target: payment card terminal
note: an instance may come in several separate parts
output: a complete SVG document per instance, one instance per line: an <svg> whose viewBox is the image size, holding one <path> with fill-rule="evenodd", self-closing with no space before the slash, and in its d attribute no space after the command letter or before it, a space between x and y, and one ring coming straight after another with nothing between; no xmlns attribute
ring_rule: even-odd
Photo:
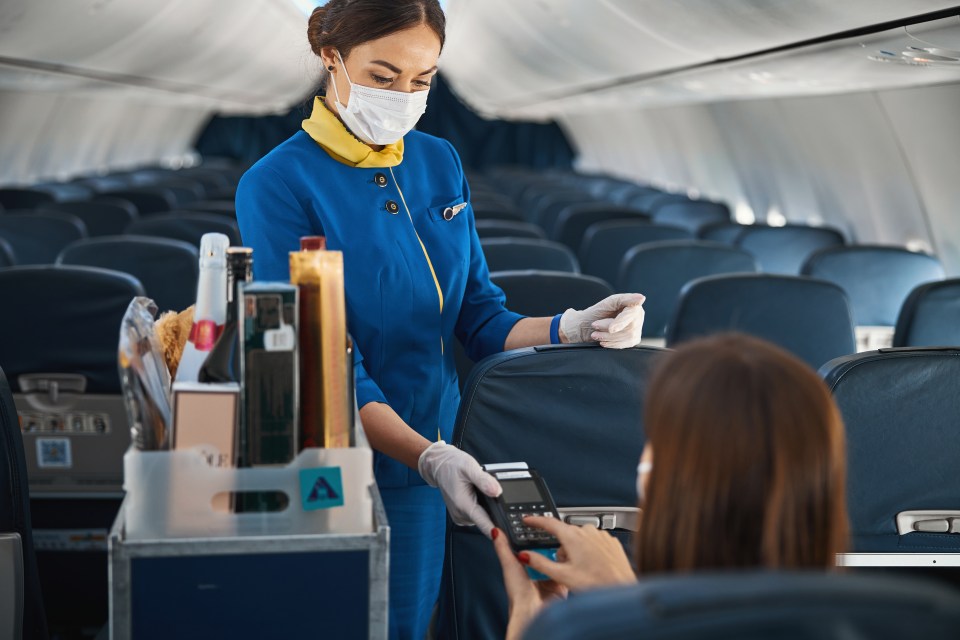
<svg viewBox="0 0 960 640"><path fill-rule="evenodd" d="M525 551L541 553L553 561L560 543L554 536L541 529L527 526L523 521L524 516L539 516L560 519L558 511L542 477L524 462L515 462L483 465L483 469L495 477L502 487L502 494L494 499L478 491L479 502L487 512L496 526L507 535L510 545L515 552ZM541 580L549 578L527 567L528 574L532 579Z"/></svg>

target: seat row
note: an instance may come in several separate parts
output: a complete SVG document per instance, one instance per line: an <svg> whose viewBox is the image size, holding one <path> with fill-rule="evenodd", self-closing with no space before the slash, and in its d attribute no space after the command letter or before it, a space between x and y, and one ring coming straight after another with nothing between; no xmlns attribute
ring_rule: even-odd
<svg viewBox="0 0 960 640"><path fill-rule="evenodd" d="M631 246L620 261L615 278L600 278L611 284L614 290L643 292L648 298L646 336L662 337L684 286L698 278L729 273L757 273L761 271L754 256L742 248L695 240L670 239L670 233L660 234L664 227L637 228L650 233L645 236L637 234L624 241L624 245L644 237L647 241ZM838 284L848 296L855 327L895 326L901 308L911 291L920 285L944 279L943 269L934 257L895 247L842 245L819 250L810 256L801 270L802 275ZM613 252L606 254L599 251L588 253L591 262L579 262L568 247L545 240L510 238L481 239L481 245L491 272L525 270L529 269L577 273L589 263L596 269L582 269L588 275L597 276L598 272L609 273L617 262ZM585 245L596 235L592 226ZM622 231L615 223L602 223L600 231L610 224Z"/></svg>
<svg viewBox="0 0 960 640"><path fill-rule="evenodd" d="M106 197L122 199L133 204L140 214L150 214L182 208L187 204L206 200L221 201L233 201L237 184L246 167L228 161L212 159L199 166L174 170L157 167L150 167L129 171L77 178L69 182L55 182L36 184L29 187L14 187L0 188L0 209L31 209L60 202L93 201Z"/></svg>

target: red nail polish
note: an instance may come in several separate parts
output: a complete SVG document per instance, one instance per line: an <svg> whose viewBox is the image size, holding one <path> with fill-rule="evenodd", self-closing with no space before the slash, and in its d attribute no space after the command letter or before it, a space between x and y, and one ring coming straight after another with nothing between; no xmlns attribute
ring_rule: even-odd
<svg viewBox="0 0 960 640"><path fill-rule="evenodd" d="M522 552L517 555L517 557L520 563L525 565L529 565L530 559L528 552Z"/></svg>
<svg viewBox="0 0 960 640"><path fill-rule="evenodd" d="M499 532L497 528L493 528L491 532L491 537L493 540L497 539Z"/></svg>

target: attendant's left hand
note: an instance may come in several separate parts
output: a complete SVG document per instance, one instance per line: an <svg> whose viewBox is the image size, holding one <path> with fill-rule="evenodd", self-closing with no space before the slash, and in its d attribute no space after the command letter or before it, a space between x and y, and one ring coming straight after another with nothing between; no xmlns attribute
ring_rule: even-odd
<svg viewBox="0 0 960 640"><path fill-rule="evenodd" d="M641 340L643 323L645 315L642 305L646 296L636 293L610 295L596 304L582 311L569 309L562 314L560 321L560 335L563 342L572 343L595 341L600 343L602 347L622 349L636 346Z"/></svg>
<svg viewBox="0 0 960 640"><path fill-rule="evenodd" d="M506 636L506 640L512 640L521 638L528 624L547 603L553 600L562 599L567 596L567 589L552 580L534 581L530 579L524 567L517 559L510 546L505 533L495 528L492 533L494 547L501 565L505 587L507 592L509 605L509 619Z"/></svg>

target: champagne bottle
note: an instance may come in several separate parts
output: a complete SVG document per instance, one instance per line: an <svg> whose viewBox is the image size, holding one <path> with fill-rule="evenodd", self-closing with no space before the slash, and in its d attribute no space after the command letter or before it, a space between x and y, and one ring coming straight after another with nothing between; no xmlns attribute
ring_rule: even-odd
<svg viewBox="0 0 960 640"><path fill-rule="evenodd" d="M238 308L238 293L241 283L252 281L253 250L245 247L231 247L226 250L227 305L226 320L222 333L213 348L209 353L199 373L199 382L240 382L238 320L243 315Z"/></svg>
<svg viewBox="0 0 960 640"><path fill-rule="evenodd" d="M338 251L312 250L308 247L317 246L317 240L305 239L301 246L309 249L289 253L291 280L299 289L300 400L301 422L299 448L314 447L350 447L353 408L349 400L346 323L342 253Z"/></svg>
<svg viewBox="0 0 960 640"><path fill-rule="evenodd" d="M225 253L229 245L229 239L225 234L209 233L202 236L200 250L200 270L193 324L178 367L175 381L197 382L200 369L204 361L223 329L227 306Z"/></svg>

